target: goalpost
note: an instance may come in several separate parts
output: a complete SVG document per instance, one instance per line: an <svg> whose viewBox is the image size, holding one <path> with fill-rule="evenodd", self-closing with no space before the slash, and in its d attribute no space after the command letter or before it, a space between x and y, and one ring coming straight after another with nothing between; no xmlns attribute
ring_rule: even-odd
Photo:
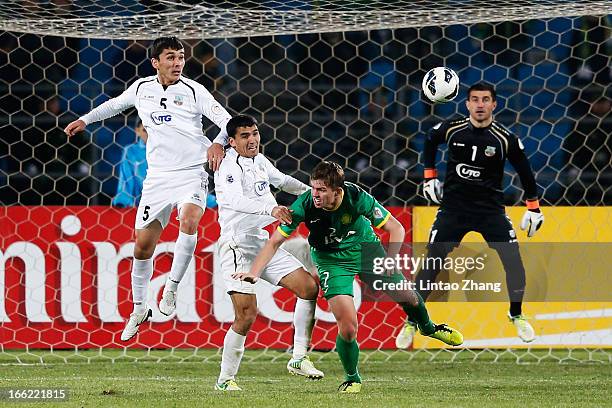
<svg viewBox="0 0 612 408"><path fill-rule="evenodd" d="M177 315L166 319L155 306L169 266L178 225L170 224L156 251L156 268L148 295L155 317L127 347L118 336L131 309L129 272L135 209L110 207L123 148L134 142L134 110L94 125L68 141L62 131L66 124L105 100L118 95L136 78L153 74L147 55L149 40L162 35L177 35L187 44L185 75L205 85L230 113L249 113L259 119L264 153L283 171L305 181L318 159L335 160L346 168L347 177L373 194L403 222L413 243L425 242L435 212L419 194L422 170L419 160L425 132L438 121L467 113L463 104L467 87L481 79L495 85L499 97L496 118L521 138L535 173L547 221L536 242L584 245L597 242L603 253L612 240L612 173L610 169L612 10L609 1L357 1L161 1L148 3L132 0L113 2L5 0L0 7L0 119L3 125L0 147L0 316L2 335L0 362L89 361L96 359L219 359L201 350L218 350L233 316L216 267L214 251L218 231L215 209L207 210L200 227L195 259L179 287ZM433 317L465 330L468 349L453 353L418 339L414 351L442 360L460 358L527 361L556 360L612 361L612 298L603 295L592 301L580 297L525 304L541 339L529 346L515 343L512 326L504 319L506 302L429 302ZM265 351L287 349L292 342L291 314L295 298L263 284L258 291L260 314L246 347ZM357 287L360 321L360 345L388 359L397 356L393 340L403 321L403 313L394 305L364 301ZM420 87L423 74L434 66L448 66L458 73L462 90L454 102L433 106L424 99ZM324 302L319 301L313 348L328 351L334 348L335 323ZM520 182L510 168L505 177L507 203L516 227L522 211ZM555 279L555 271L526 261L527 270ZM217 134L213 124L203 123L208 137ZM587 268L585 281L600 272ZM281 194L278 202L287 203L289 198Z"/></svg>

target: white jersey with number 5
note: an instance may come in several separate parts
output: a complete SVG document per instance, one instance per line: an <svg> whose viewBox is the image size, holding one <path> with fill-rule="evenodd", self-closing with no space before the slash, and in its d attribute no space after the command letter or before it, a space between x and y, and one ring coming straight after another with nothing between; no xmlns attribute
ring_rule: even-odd
<svg viewBox="0 0 612 408"><path fill-rule="evenodd" d="M200 83L181 76L176 83L164 87L160 84L156 75L136 80L120 95L105 102L80 118L87 125L113 116L131 107L135 107L148 134L146 146L146 155L149 172L168 171L187 168L206 162L208 148L212 143L204 134L202 128L202 116L205 116L221 129L214 141L223 145L227 143L226 123L231 117L228 113Z"/></svg>

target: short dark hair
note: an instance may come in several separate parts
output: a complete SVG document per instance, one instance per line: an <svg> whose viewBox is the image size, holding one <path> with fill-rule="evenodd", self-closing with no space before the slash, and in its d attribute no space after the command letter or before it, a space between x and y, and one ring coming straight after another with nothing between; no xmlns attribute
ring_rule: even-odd
<svg viewBox="0 0 612 408"><path fill-rule="evenodd" d="M473 91L489 91L491 94L493 101L496 101L496 92L492 84L482 82L472 85L468 90L467 95L468 99L470 98L472 90Z"/></svg>
<svg viewBox="0 0 612 408"><path fill-rule="evenodd" d="M159 60L160 56L165 49L178 50L184 49L184 46L179 39L175 36L171 36L169 37L161 37L154 40L152 45L150 49L150 57L154 58Z"/></svg>
<svg viewBox="0 0 612 408"><path fill-rule="evenodd" d="M325 184L327 186L333 189L344 187L345 177L343 168L338 164L334 162L330 161L323 161L316 166L313 170L310 177L311 180L322 180Z"/></svg>
<svg viewBox="0 0 612 408"><path fill-rule="evenodd" d="M238 128L243 127L249 127L258 124L256 119L254 117L247 115L237 115L232 118L227 122L226 126L226 130L229 137L233 137L235 138Z"/></svg>

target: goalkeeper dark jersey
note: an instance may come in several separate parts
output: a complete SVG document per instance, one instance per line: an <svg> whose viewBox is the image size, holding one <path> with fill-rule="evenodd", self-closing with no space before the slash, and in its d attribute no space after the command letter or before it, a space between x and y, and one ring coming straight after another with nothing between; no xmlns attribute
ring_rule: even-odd
<svg viewBox="0 0 612 408"><path fill-rule="evenodd" d="M433 127L426 138L423 156L425 169L434 169L438 144L448 144L448 159L443 189L442 209L455 212L467 212L481 214L495 214L504 212L502 183L506 159L510 162L519 175L525 194L525 199L537 199L536 183L522 144L518 138L494 120L487 128L475 128L467 117L460 119L442 122Z"/></svg>
<svg viewBox="0 0 612 408"><path fill-rule="evenodd" d="M390 213L373 197L355 184L346 181L344 188L344 195L340 205L334 212L315 207L313 201L312 194L310 190L300 195L290 207L293 211L292 225L280 225L277 230L286 237L290 236L300 223L304 222L310 231L308 240L310 245L318 251L334 252L351 248L362 243L378 242L378 238L372 229L372 225L378 228L382 227L390 217Z"/></svg>

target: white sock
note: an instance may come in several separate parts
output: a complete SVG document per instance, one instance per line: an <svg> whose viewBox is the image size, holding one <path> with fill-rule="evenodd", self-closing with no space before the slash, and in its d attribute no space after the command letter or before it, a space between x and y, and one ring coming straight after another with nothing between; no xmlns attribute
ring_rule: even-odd
<svg viewBox="0 0 612 408"><path fill-rule="evenodd" d="M170 273L166 285L167 288L172 291L176 291L179 283L182 279L193 256L197 241L197 233L190 235L179 231L179 233L175 246L173 259Z"/></svg>
<svg viewBox="0 0 612 408"><path fill-rule="evenodd" d="M246 337L237 333L230 327L226 334L224 341L224 345L222 354L221 371L217 382L220 384L230 379L233 379L238 371L241 360L244 353L244 346Z"/></svg>
<svg viewBox="0 0 612 408"><path fill-rule="evenodd" d="M305 300L298 297L294 312L294 328L293 359L300 359L305 356L310 343L312 331L314 323L314 317L316 305L316 300Z"/></svg>
<svg viewBox="0 0 612 408"><path fill-rule="evenodd" d="M139 313L143 313L146 309L146 299L147 289L153 273L153 259L151 258L143 260L136 259L134 258L133 260L131 276L132 294L134 306L134 312Z"/></svg>

